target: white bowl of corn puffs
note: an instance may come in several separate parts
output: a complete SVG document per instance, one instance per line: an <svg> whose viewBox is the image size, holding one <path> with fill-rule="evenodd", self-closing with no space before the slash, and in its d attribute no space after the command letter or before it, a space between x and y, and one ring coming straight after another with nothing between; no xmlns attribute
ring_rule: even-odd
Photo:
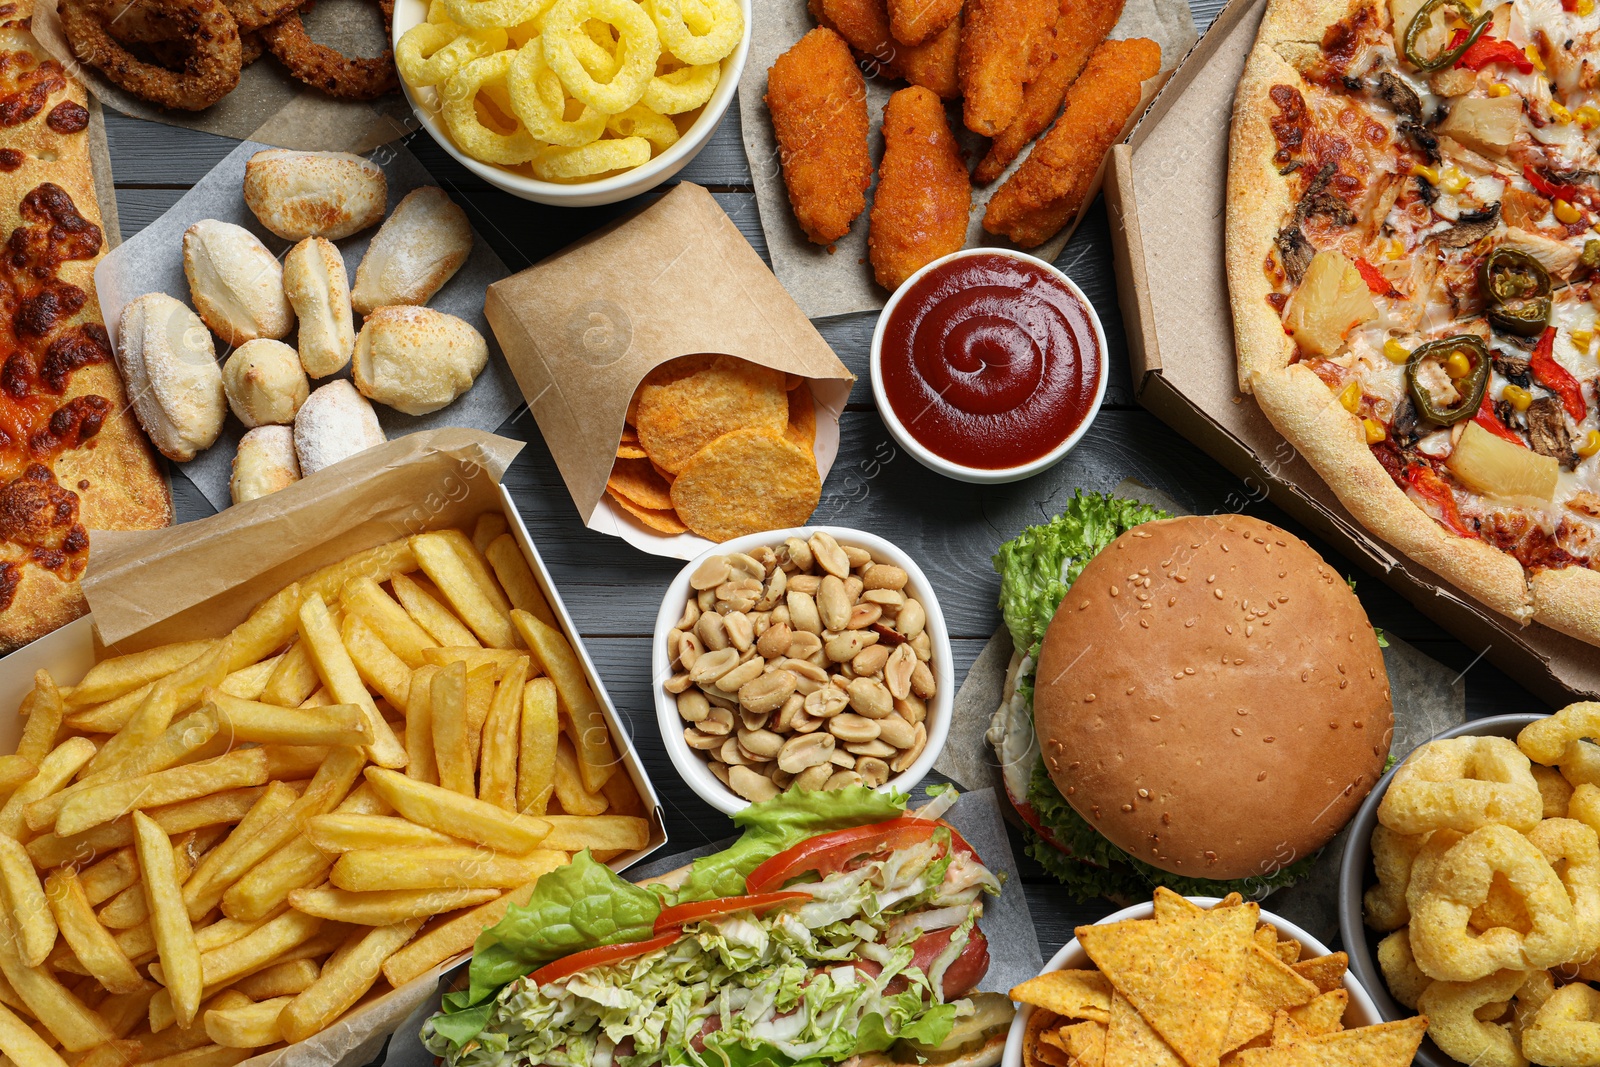
<svg viewBox="0 0 1600 1067"><path fill-rule="evenodd" d="M583 207L610 204L644 193L673 177L706 146L735 95L750 46L750 0L703 0L684 6L613 0L556 0L531 21L522 21L530 5L498 0L396 0L393 22L393 44L402 87L419 122L452 157L492 186L527 200L557 206Z"/></svg>

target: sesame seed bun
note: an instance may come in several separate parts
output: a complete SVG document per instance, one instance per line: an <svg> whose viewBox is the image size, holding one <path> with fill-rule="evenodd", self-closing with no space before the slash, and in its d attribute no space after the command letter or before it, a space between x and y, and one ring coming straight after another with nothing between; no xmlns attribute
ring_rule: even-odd
<svg viewBox="0 0 1600 1067"><path fill-rule="evenodd" d="M1346 823L1382 772L1393 726L1390 690L1376 634L1346 581L1303 541L1270 524L1247 516L1225 515L1148 522L1122 535L1089 563L1057 610L1040 652L1034 706L1039 742L1050 775L1074 809L1111 842L1142 861L1187 877L1227 880L1268 874L1321 848Z"/></svg>

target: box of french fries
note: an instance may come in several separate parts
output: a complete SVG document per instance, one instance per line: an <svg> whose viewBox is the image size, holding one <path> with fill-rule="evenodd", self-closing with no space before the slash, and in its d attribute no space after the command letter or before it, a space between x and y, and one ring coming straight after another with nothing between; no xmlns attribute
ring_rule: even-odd
<svg viewBox="0 0 1600 1067"><path fill-rule="evenodd" d="M16 1065L223 1067L239 1063L362 1064L470 950L478 933L528 897L536 880L585 848L620 870L665 843L656 795L500 478L521 444L478 432L454 429L409 435L273 495L199 522L138 537L98 536L86 589L92 615L0 661L0 701L19 711L0 720L0 914L0 1054Z"/></svg>

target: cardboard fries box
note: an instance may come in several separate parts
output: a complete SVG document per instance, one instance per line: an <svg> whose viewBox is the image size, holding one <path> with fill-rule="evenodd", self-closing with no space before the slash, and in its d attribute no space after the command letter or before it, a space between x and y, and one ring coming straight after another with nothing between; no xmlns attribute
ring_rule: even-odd
<svg viewBox="0 0 1600 1067"><path fill-rule="evenodd" d="M449 429L415 434L380 446L278 493L199 521L141 536L96 535L91 580L85 583L92 614L15 652L0 663L0 706L14 709L33 686L34 671L47 668L61 684L72 684L97 660L178 639L225 634L265 596L313 570L364 549L427 530L470 526L484 511L502 512L601 706L621 763L648 813L652 828L647 847L615 857L609 864L619 872L660 848L666 842L661 805L620 717L500 477L522 444L477 431ZM379 980L376 990L332 1027L307 1040L245 1061L252 1066L367 1064L385 1040L436 988L439 975L467 958L464 954L394 990ZM0 752L14 752L24 722L17 715L0 715Z"/></svg>
<svg viewBox="0 0 1600 1067"><path fill-rule="evenodd" d="M1236 88L1267 0L1231 0L1164 88L1128 142L1114 148L1104 190L1111 219L1119 299L1126 324L1136 393L1140 403L1242 479L1234 509L1265 496L1396 590L1419 609L1554 706L1600 693L1600 649L1537 624L1524 628L1474 600L1372 535L1344 509L1327 485L1269 423L1254 399L1237 388L1233 326L1223 254L1228 140Z"/></svg>

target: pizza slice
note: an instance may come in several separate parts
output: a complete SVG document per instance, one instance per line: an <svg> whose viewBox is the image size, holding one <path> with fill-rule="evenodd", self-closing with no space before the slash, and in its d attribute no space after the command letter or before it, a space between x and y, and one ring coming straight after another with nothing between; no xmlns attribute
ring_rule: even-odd
<svg viewBox="0 0 1600 1067"><path fill-rule="evenodd" d="M1600 155L1600 12L1590 0L1270 0L1238 90L1231 134L1226 220L1227 265L1235 322L1240 384L1360 521L1404 554L1518 622L1534 620L1600 644L1600 404L1595 301L1600 299Z"/></svg>
<svg viewBox="0 0 1600 1067"><path fill-rule="evenodd" d="M6 235L5 253L0 258L0 558L0 653L8 652L84 614L85 606L78 582L87 561L90 530L151 528L171 524L170 490L131 413L95 297L93 273L106 248L90 165L88 94L32 37L27 3L0 3L0 234Z"/></svg>

